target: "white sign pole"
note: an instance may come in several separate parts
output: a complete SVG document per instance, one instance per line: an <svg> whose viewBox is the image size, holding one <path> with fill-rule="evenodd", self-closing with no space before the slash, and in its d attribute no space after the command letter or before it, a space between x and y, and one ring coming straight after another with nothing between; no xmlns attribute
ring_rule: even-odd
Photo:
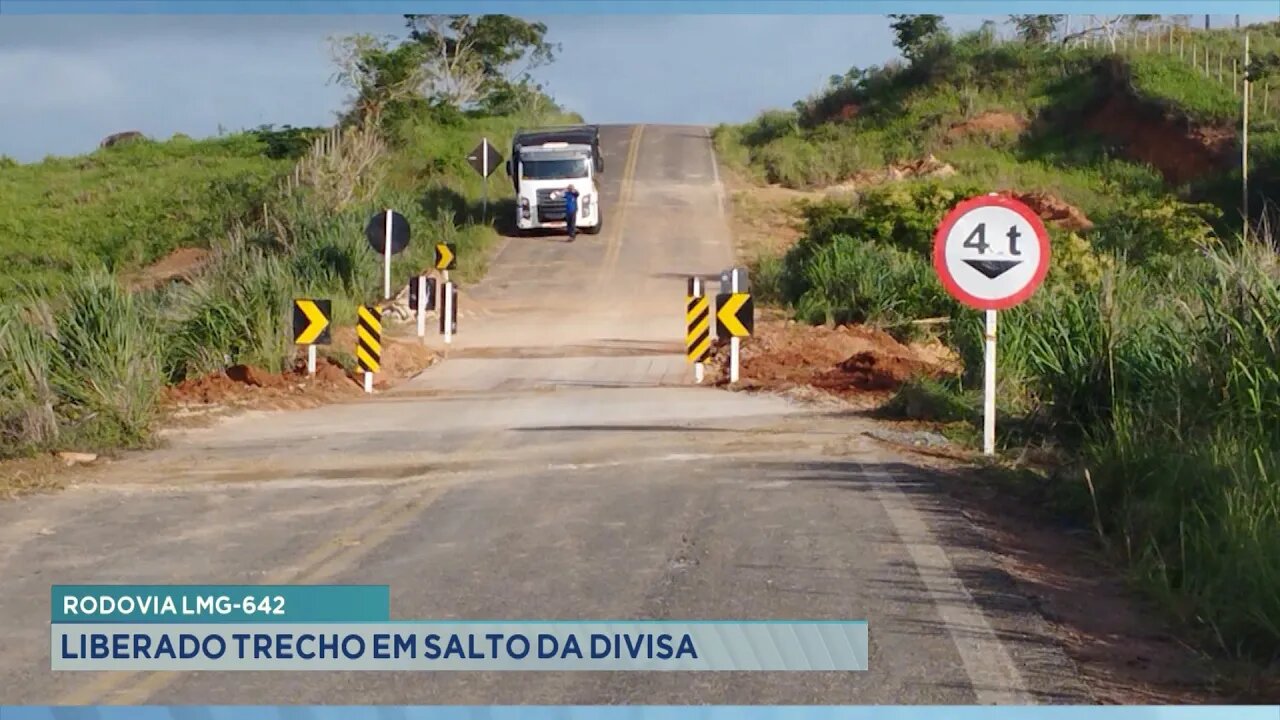
<svg viewBox="0 0 1280 720"><path fill-rule="evenodd" d="M453 288L452 283L447 281L444 283L443 304L444 342L447 344L451 343L452 332L453 328Z"/></svg>
<svg viewBox="0 0 1280 720"><path fill-rule="evenodd" d="M997 316L998 310L985 310L984 363L984 417L983 440L984 454L988 456L994 455L995 451L996 397L996 348Z"/></svg>
<svg viewBox="0 0 1280 720"><path fill-rule="evenodd" d="M315 344L308 344L308 374L313 376L316 372L317 356L317 350Z"/></svg>
<svg viewBox="0 0 1280 720"><path fill-rule="evenodd" d="M694 276L692 282L692 296L695 298L701 298L704 294L701 277ZM700 361L695 363L695 379L696 383L700 384L704 381L705 371L704 363Z"/></svg>
<svg viewBox="0 0 1280 720"><path fill-rule="evenodd" d="M427 284L425 275L418 275L417 280L418 295L416 308L417 314L417 333L419 337L425 337L425 315Z"/></svg>
<svg viewBox="0 0 1280 720"><path fill-rule="evenodd" d="M364 372L364 389L366 393L373 393L373 381L374 377L373 373L369 372Z"/></svg>
<svg viewBox="0 0 1280 720"><path fill-rule="evenodd" d="M964 200L949 212L935 231L933 260L934 268L947 291L962 304L984 311L983 455L996 455L997 326L999 310L1011 308L1027 300L1043 281L1050 261L1050 239L1043 223L1034 210L1016 199L993 194Z"/></svg>
<svg viewBox="0 0 1280 720"><path fill-rule="evenodd" d="M730 382L734 383L738 382L740 374L740 338L735 335L731 337L731 353L730 376ZM739 275L735 270L731 270L731 292L735 294L739 292L739 284L738 286Z"/></svg>
<svg viewBox="0 0 1280 720"><path fill-rule="evenodd" d="M488 181L487 179L489 175L488 154L489 144L486 136L482 141L482 160L483 172L482 183L483 213L482 220L487 222L487 201L488 191L487 187Z"/></svg>
<svg viewBox="0 0 1280 720"><path fill-rule="evenodd" d="M391 269L392 247L392 210L388 209L385 216L384 255L384 299L391 299Z"/></svg>

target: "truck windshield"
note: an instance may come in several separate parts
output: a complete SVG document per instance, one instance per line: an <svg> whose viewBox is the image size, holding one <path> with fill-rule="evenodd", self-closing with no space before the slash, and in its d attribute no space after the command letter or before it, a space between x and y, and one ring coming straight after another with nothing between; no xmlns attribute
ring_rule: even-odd
<svg viewBox="0 0 1280 720"><path fill-rule="evenodd" d="M521 162L521 178L538 180L547 179L560 179L583 178L587 177L589 173L589 165L586 158L574 158L572 159L542 160L525 161Z"/></svg>

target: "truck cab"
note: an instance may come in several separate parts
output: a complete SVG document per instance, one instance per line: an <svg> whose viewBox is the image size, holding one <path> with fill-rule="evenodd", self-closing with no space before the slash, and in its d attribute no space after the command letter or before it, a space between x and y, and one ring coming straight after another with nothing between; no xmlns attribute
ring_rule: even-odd
<svg viewBox="0 0 1280 720"><path fill-rule="evenodd" d="M520 131L514 136L512 152L506 167L516 192L516 228L522 231L565 228L567 224L564 192L572 184L579 193L577 227L586 234L598 233L603 225L599 177L603 170L603 159L600 153L598 128L594 126L571 126Z"/></svg>

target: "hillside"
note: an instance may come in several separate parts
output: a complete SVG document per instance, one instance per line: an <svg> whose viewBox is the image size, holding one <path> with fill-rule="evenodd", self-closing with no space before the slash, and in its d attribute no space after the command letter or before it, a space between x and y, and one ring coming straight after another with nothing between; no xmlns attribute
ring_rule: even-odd
<svg viewBox="0 0 1280 720"><path fill-rule="evenodd" d="M848 72L816 96L716 133L722 157L742 182L759 186L736 193L738 211L790 213L773 231L794 243L752 243L753 290L804 324L869 325L907 341L933 336L960 359L960 373L908 382L880 412L934 423L951 436L971 443L978 425L982 364L981 316L954 303L934 276L928 255L934 229L947 210L965 196L1000 191L1022 198L1047 221L1053 240L1053 262L1045 286L1027 304L1001 314L999 362L1002 452L1017 468L999 491L1091 530L1142 586L1215 652L1270 661L1280 656L1280 462L1280 353L1274 323L1280 315L1280 277L1271 233L1280 186L1280 111L1276 75L1256 81L1250 124L1250 219L1255 235L1241 237L1240 102L1231 82L1230 63L1213 53L1237 46L1237 34L1164 32L1125 39L1116 53L1094 41L1069 47L996 41L984 33L932 39L910 62ZM788 341L787 358L828 357L823 348L795 349L794 328L765 326L761 348ZM1249 29L1256 58L1280 47L1280 23ZM852 358L812 370L828 390L854 363ZM768 387L770 377L756 377L749 357L743 376ZM777 364L763 358L755 367L763 372ZM1199 65L1209 48L1210 72ZM831 333L812 332L815 344Z"/></svg>
<svg viewBox="0 0 1280 720"><path fill-rule="evenodd" d="M503 148L520 126L580 122L527 80L502 74L526 53L542 52L545 27L502 16L486 16L448 27L448 33L501 31L515 33L500 62L474 65L487 75L465 99L441 90L423 95L432 43L448 43L446 36L419 34L396 44L359 35L341 40L352 103L334 128L263 128L205 140L136 138L81 156L24 164L0 160L0 427L0 459L67 450L107 451L149 444L170 394L224 383L234 373L251 385L298 385L297 354L286 319L294 297L331 298L336 344L323 348L339 377L354 364L349 335L358 305L382 300L382 262L365 241L364 227L371 215L389 206L405 215L413 228L411 246L393 259L396 283L431 266L435 241L458 244L457 279L465 283L482 276L499 221L509 218L510 185L499 173L489 179L490 213L480 213L482 182L465 158L482 137Z"/></svg>

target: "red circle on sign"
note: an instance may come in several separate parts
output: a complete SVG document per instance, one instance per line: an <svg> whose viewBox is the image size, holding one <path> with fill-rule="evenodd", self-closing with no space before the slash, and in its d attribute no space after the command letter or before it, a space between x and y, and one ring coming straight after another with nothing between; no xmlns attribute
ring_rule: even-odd
<svg viewBox="0 0 1280 720"><path fill-rule="evenodd" d="M1047 273L1050 256L1050 244L1047 230L1038 215L1027 205L1015 199L999 195L986 195L970 198L956 205L944 218L935 232L933 251L933 265L938 276L948 293L964 304L983 310L1003 310L1017 305L1027 300L1039 287ZM965 291L954 278L947 267L945 250L947 237L961 217L978 208L984 207L1001 207L1017 213L1033 228L1040 250L1039 264L1030 280L1014 294L1001 298L979 298Z"/></svg>

